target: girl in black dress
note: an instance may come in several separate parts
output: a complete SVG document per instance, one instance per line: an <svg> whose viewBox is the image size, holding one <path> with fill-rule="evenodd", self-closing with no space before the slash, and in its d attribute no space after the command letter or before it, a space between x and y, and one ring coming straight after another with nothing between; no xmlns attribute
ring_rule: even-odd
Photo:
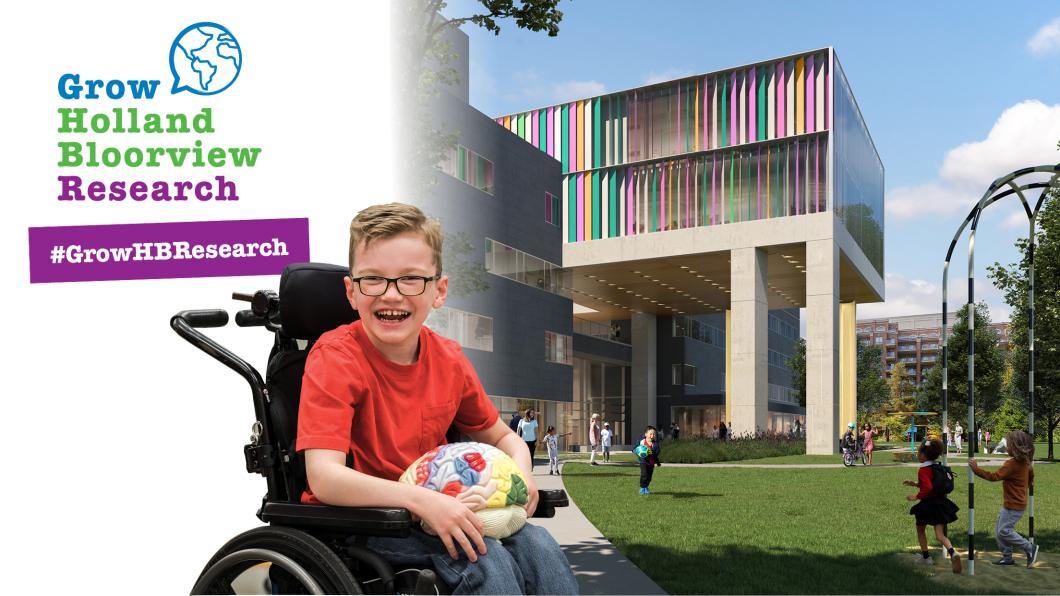
<svg viewBox="0 0 1060 596"><path fill-rule="evenodd" d="M921 551L921 556L916 564L933 565L928 549L926 526L933 526L937 540L945 547L950 558L953 573L958 574L962 571L961 560L946 535L946 527L957 520L958 506L942 494L936 492L933 486L933 466L943 450L943 444L937 439L926 439L920 446L917 452L917 458L920 463L916 481L906 480L902 483L907 486L915 486L919 488L918 493L905 497L910 501L920 501L910 509L910 514L915 516L918 541Z"/></svg>

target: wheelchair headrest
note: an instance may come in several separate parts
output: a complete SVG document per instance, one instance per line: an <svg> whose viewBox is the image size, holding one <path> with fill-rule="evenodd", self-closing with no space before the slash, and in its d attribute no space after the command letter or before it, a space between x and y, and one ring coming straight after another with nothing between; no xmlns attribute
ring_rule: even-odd
<svg viewBox="0 0 1060 596"><path fill-rule="evenodd" d="M358 315L346 299L343 279L348 273L347 267L322 263L298 263L287 265L281 276L279 292L280 308L280 319L284 334L293 339L314 341L325 332L358 319Z"/></svg>

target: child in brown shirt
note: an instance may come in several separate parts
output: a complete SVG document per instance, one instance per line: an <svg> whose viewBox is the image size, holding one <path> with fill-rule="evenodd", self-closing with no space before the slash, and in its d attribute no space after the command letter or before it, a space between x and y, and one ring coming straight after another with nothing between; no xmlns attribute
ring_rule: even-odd
<svg viewBox="0 0 1060 596"><path fill-rule="evenodd" d="M969 459L969 465L977 476L992 482L1003 480L1003 505L999 513L995 531L998 546L1002 553L1002 558L993 563L997 565L1015 565L1012 555L1014 546L1023 549L1027 557L1027 567L1031 567L1038 556L1038 546L1023 537L1014 530L1015 524L1021 519L1027 506L1028 488L1034 477L1032 462L1034 451L1033 440L1030 435L1022 431L1014 431L1006 434L1005 438L1010 456L997 472L986 471L979 467L974 459Z"/></svg>

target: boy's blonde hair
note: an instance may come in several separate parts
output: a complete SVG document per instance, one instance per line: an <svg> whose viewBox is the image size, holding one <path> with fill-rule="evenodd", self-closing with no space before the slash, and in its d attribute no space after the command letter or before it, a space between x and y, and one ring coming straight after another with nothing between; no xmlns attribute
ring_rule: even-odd
<svg viewBox="0 0 1060 596"><path fill-rule="evenodd" d="M1020 430L1008 432L1005 437L1007 450L1010 456L1015 459L1024 463L1029 463L1033 460L1034 450L1033 440L1028 433Z"/></svg>
<svg viewBox="0 0 1060 596"><path fill-rule="evenodd" d="M355 249L363 243L365 247L373 240L389 238L403 233L410 232L421 234L424 240L431 249L436 270L435 275L442 275L442 253L443 235L440 221L427 217L418 207L400 203L390 203L369 207L359 212L350 224L349 263L351 274L354 268Z"/></svg>

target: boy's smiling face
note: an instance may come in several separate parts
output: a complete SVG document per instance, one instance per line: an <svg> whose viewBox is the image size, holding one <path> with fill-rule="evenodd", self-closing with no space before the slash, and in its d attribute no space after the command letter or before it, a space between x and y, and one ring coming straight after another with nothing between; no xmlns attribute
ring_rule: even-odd
<svg viewBox="0 0 1060 596"><path fill-rule="evenodd" d="M374 346L388 359L400 364L411 364L417 357L419 332L431 309L442 307L447 293L448 277L444 276L438 280L427 282L424 292L417 296L405 296L399 293L395 283L389 284L384 294L379 296L365 296L350 277L345 278L346 293L351 306L358 311L367 336ZM367 244L362 243L355 248L353 277L376 276L395 278L408 275L430 277L438 273L431 248L420 233L407 232L387 238L376 239Z"/></svg>

